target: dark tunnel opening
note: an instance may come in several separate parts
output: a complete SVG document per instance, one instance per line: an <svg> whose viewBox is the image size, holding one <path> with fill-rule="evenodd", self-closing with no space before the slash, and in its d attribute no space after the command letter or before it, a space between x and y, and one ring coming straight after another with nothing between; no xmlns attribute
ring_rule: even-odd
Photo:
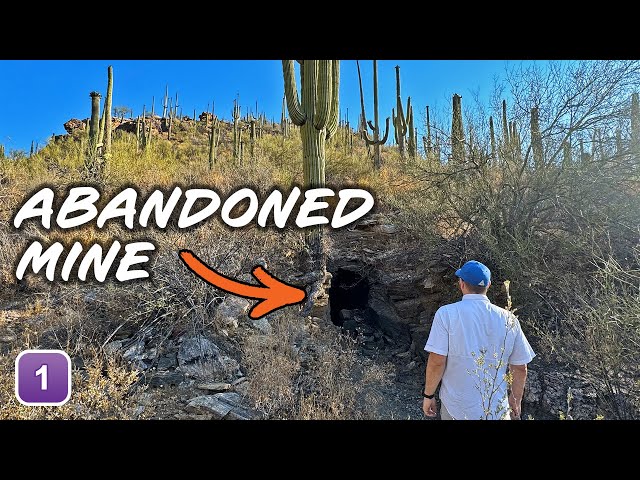
<svg viewBox="0 0 640 480"><path fill-rule="evenodd" d="M333 274L331 285L329 291L331 320L336 326L347 327L344 320L348 321L352 318L354 313L363 315L367 307L370 287L368 279L358 273L346 269L338 268Z"/></svg>

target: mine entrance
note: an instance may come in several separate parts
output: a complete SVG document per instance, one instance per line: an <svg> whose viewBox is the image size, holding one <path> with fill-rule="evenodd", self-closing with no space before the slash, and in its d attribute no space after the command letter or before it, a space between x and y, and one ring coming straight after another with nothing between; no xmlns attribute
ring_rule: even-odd
<svg viewBox="0 0 640 480"><path fill-rule="evenodd" d="M364 317L369 297L370 284L368 278L356 272L342 268L338 268L333 274L331 285L329 290L331 319L334 324L350 330L356 319L365 320Z"/></svg>

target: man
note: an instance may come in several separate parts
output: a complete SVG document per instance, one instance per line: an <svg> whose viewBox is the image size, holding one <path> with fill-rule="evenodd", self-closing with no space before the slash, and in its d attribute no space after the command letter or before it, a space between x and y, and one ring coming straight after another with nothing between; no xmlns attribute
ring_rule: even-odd
<svg viewBox="0 0 640 480"><path fill-rule="evenodd" d="M521 329L519 322L512 313L491 303L486 295L491 282L491 271L479 261L469 261L456 271L459 287L463 295L462 301L440 307L436 313L425 348L429 355L426 372L423 406L424 414L433 418L437 413L435 393L440 380L441 416L442 420L481 419L508 419L510 410L511 419L519 419L528 363L534 358L535 354ZM511 383L511 393L507 395L509 383ZM510 375L506 375L508 363Z"/></svg>

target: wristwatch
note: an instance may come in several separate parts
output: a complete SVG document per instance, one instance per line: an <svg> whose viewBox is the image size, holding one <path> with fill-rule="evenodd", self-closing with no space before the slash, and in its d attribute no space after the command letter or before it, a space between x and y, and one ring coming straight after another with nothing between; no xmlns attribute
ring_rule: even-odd
<svg viewBox="0 0 640 480"><path fill-rule="evenodd" d="M433 399L435 395L435 391L432 395L427 395L423 390L422 394L424 398L429 399Z"/></svg>

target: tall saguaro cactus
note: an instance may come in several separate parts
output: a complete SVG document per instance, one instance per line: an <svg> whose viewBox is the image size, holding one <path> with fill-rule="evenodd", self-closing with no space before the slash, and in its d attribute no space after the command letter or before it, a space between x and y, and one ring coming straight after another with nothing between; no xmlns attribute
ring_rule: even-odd
<svg viewBox="0 0 640 480"><path fill-rule="evenodd" d="M494 162L496 161L496 145L495 132L493 118L494 117L490 116L489 119L490 138L491 156L491 161Z"/></svg>
<svg viewBox="0 0 640 480"><path fill-rule="evenodd" d="M256 132L256 121L252 116L249 121L250 125L249 129L250 137L250 158L252 162L255 161L255 154Z"/></svg>
<svg viewBox="0 0 640 480"><path fill-rule="evenodd" d="M521 140L517 125L515 119L511 123L510 139L509 139L511 146L511 150L514 160L518 162L522 162L522 151Z"/></svg>
<svg viewBox="0 0 640 480"><path fill-rule="evenodd" d="M241 110L237 100L235 98L232 112L233 124L233 156L235 161L238 162L240 158L240 130L239 123Z"/></svg>
<svg viewBox="0 0 640 480"><path fill-rule="evenodd" d="M94 91L90 93L91 101L91 116L89 128L89 138L87 150L85 156L84 164L86 177L89 180L99 180L102 172L102 165L100 153L98 150L99 144L100 105L101 94Z"/></svg>
<svg viewBox="0 0 640 480"><path fill-rule="evenodd" d="M426 131L427 133L426 138L423 137L425 152L428 160L431 157L433 146L431 131L430 112L429 106L427 104L426 109Z"/></svg>
<svg viewBox="0 0 640 480"><path fill-rule="evenodd" d="M407 133L407 122L404 115L401 97L400 72L400 68L397 64L396 68L396 109L392 114L392 121L394 126L395 138L399 149L400 155L404 160L405 152L405 137ZM409 114L407 110L407 119Z"/></svg>
<svg viewBox="0 0 640 480"><path fill-rule="evenodd" d="M408 97L407 102L407 110L406 114L407 118L407 128L409 135L407 145L408 152L411 159L414 161L417 155L417 151L416 130L414 126L414 121L413 108L410 101L410 97Z"/></svg>
<svg viewBox="0 0 640 480"><path fill-rule="evenodd" d="M215 163L216 153L220 138L220 132L219 123L217 119L213 116L212 123L212 127L211 132L209 138L210 142L209 149L209 169L211 170Z"/></svg>
<svg viewBox="0 0 640 480"><path fill-rule="evenodd" d="M362 119L362 135L366 145L374 147L374 167L377 169L381 168L382 162L380 146L386 143L389 131L389 117L386 118L385 132L384 136L380 138L379 114L378 105L378 83L377 60L373 60L373 82L374 104L374 124L366 120L364 105L364 101L362 93L362 81L358 62L358 71L361 95ZM373 133L373 139L370 138L367 133L367 124Z"/></svg>
<svg viewBox="0 0 640 480"><path fill-rule="evenodd" d="M89 128L89 155L94 156L98 148L100 113L100 100L101 96L100 93L94 91L90 93L91 101L91 116Z"/></svg>
<svg viewBox="0 0 640 480"><path fill-rule="evenodd" d="M570 166L572 162L571 140L569 136L569 138L565 139L562 143L563 154L562 167L565 168Z"/></svg>
<svg viewBox="0 0 640 480"><path fill-rule="evenodd" d="M631 100L631 144L634 149L640 149L640 97L638 93L633 93Z"/></svg>
<svg viewBox="0 0 640 480"><path fill-rule="evenodd" d="M165 119L166 119L168 103L169 98L168 93L168 83L165 88L165 94L163 100L163 111L162 118Z"/></svg>
<svg viewBox="0 0 640 480"><path fill-rule="evenodd" d="M113 78L113 67L108 65L108 81L107 92L105 100L104 111L105 120L104 125L104 132L103 136L104 140L104 154L107 159L111 156L112 132L112 117L111 113L112 107Z"/></svg>
<svg viewBox="0 0 640 480"><path fill-rule="evenodd" d="M300 128L303 147L303 159L304 187L309 188L316 188L325 186L325 144L337 131L339 120L339 82L340 60L300 60L301 100L298 94L293 60L282 60L286 101L291 121ZM307 231L306 240L314 257L322 254L322 233L321 224Z"/></svg>
<svg viewBox="0 0 640 480"><path fill-rule="evenodd" d="M543 156L544 154L541 134L539 124L539 112L538 107L533 107L531 110L530 127L531 141L534 163L534 168L538 169L543 167L544 160Z"/></svg>
<svg viewBox="0 0 640 480"><path fill-rule="evenodd" d="M507 107L506 100L503 100L502 105L502 116L503 138L503 148L507 151L509 148L510 143L509 132L509 124L507 118Z"/></svg>
<svg viewBox="0 0 640 480"><path fill-rule="evenodd" d="M465 158L464 135L463 123L462 119L461 100L462 97L457 94L454 94L453 99L453 113L451 135L452 157L452 161L459 164L463 163Z"/></svg>

